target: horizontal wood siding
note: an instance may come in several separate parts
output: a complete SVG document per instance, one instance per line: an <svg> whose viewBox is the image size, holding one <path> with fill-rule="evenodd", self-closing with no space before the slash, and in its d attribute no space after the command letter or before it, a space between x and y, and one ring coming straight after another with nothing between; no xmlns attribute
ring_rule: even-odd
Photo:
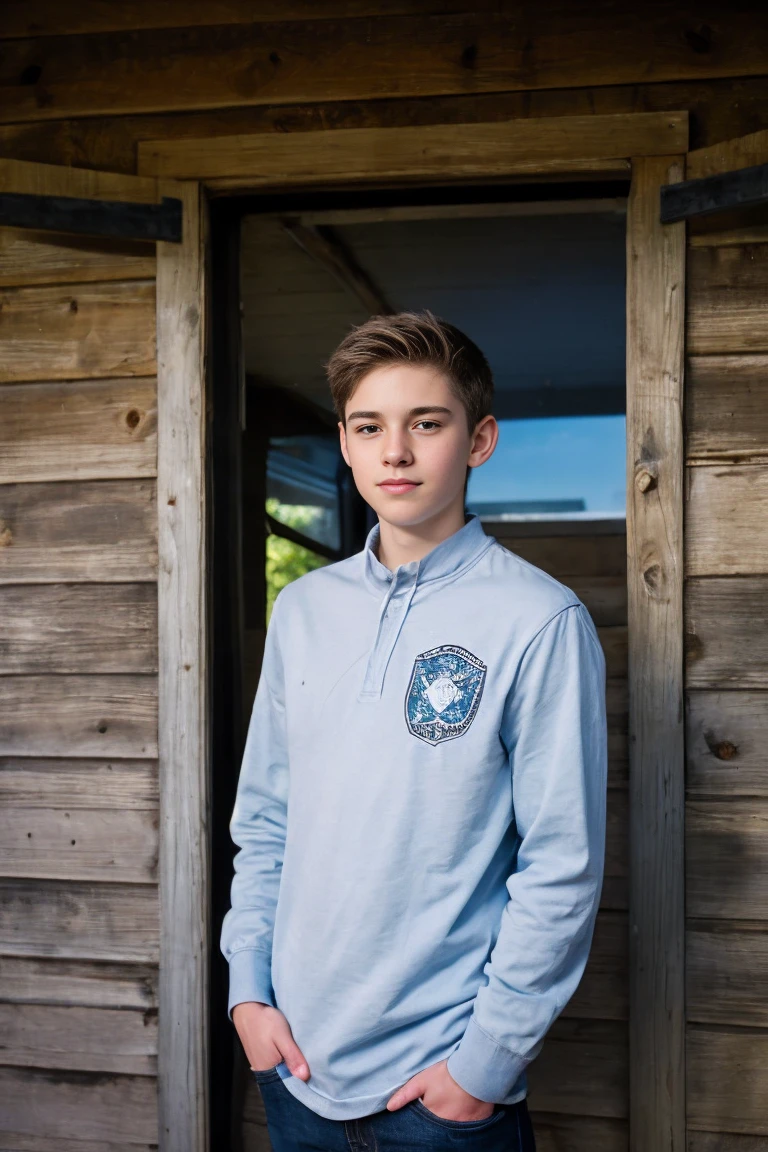
<svg viewBox="0 0 768 1152"><path fill-rule="evenodd" d="M0 336L3 342L0 397L0 769L0 1149L148 1149L157 1143L158 812L156 399L154 247L0 229Z"/></svg>
<svg viewBox="0 0 768 1152"><path fill-rule="evenodd" d="M687 1103L690 1152L754 1152L768 1141L768 881L768 763L765 752L768 729L768 427L765 414L768 340L768 243L733 243L733 237L710 235L708 246L688 246L688 363L685 407L687 460L685 590L686 668L686 711Z"/></svg>
<svg viewBox="0 0 768 1152"><path fill-rule="evenodd" d="M0 390L0 592L21 616L3 634L0 800L20 812L20 826L54 826L68 810L84 822L81 868L103 850L96 814L134 813L140 880L119 880L107 867L99 880L13 875L0 883L0 975L6 1003L66 1005L137 1012L156 1004L157 908L146 833L157 807L155 668L148 593L156 578L153 246L1 228L0 233L0 324L12 335ZM185 0L63 4L50 0L6 0L2 13L0 156L73 166L80 194L116 197L113 173L137 174L139 157L165 143L316 132L326 138L338 130L495 123L546 118L689 112L692 147L712 146L768 124L768 12L756 5L558 1L508 11L493 0L284 0ZM689 1152L762 1152L766 1138L754 1101L768 1094L760 1080L760 1047L744 1040L751 984L755 1003L767 998L755 888L727 844L754 861L761 848L750 831L768 800L764 751L768 735L762 630L750 627L768 571L768 435L763 398L768 341L764 225L719 238L717 221L690 229L687 390L687 791L691 806L689 891L706 917L688 920L690 1026L705 1029L689 1042ZM621 833L627 777L627 683L622 674L627 604L624 540L603 540L590 556L567 539L521 544L561 571L597 623L608 660L611 814L607 884L589 969L561 1025L582 1028L553 1038L564 1071L562 1083L542 1073L536 1112L539 1152L626 1152L625 1062L626 966ZM0 1066L0 1149L21 1152L126 1152L156 1145L156 1102L152 1075ZM244 1123L248 1148L268 1148L258 1096L250 1083ZM41 853L16 843L14 868L45 868ZM57 671L45 668L31 628L39 629ZM714 878L707 852L714 834L724 879ZM711 1083L724 1057L731 1061L726 1078ZM729 899L747 917L728 919ZM706 894L705 874L721 896Z"/></svg>

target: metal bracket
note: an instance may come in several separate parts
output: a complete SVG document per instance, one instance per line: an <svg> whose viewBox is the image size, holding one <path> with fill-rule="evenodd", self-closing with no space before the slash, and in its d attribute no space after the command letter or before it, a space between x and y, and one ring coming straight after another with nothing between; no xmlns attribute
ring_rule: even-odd
<svg viewBox="0 0 768 1152"><path fill-rule="evenodd" d="M0 225L117 238L180 243L182 239L182 201L175 198L163 197L161 204L99 200L20 193L0 193Z"/></svg>
<svg viewBox="0 0 768 1152"><path fill-rule="evenodd" d="M661 223L669 223L737 208L750 206L768 202L768 163L716 175L662 186L660 191L661 211Z"/></svg>

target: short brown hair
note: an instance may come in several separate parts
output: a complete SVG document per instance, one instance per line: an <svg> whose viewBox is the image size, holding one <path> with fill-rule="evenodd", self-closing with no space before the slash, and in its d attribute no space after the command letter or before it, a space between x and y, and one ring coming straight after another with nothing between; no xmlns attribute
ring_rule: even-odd
<svg viewBox="0 0 768 1152"><path fill-rule="evenodd" d="M491 411L493 396L493 377L487 359L474 342L456 327L435 316L431 311L418 311L406 311L389 315L376 315L350 331L341 342L325 365L335 410L340 421L345 424L345 407L360 380L371 371L381 366L401 362L434 367L444 373L465 409L470 433L478 422Z"/></svg>

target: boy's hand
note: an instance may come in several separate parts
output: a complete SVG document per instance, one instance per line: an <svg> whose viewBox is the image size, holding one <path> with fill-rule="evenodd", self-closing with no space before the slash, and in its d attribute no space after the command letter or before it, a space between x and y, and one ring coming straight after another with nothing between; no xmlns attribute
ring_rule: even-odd
<svg viewBox="0 0 768 1152"><path fill-rule="evenodd" d="M233 1008L232 1019L252 1070L267 1070L284 1061L293 1075L304 1080L310 1079L310 1071L301 1051L295 1042L288 1022L283 1013L270 1005L259 1002L242 1002Z"/></svg>
<svg viewBox="0 0 768 1152"><path fill-rule="evenodd" d="M494 1112L495 1104L480 1100L467 1092L455 1082L447 1069L447 1060L442 1060L415 1075L393 1094L387 1104L387 1109L393 1111L420 1097L424 1106L441 1118L462 1121L487 1119Z"/></svg>

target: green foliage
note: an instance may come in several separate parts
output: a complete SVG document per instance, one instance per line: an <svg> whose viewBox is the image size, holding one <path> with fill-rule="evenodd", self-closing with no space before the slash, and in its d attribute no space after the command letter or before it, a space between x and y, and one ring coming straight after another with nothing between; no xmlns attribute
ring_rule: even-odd
<svg viewBox="0 0 768 1152"><path fill-rule="evenodd" d="M325 558L306 548L274 534L269 534L266 541L267 623L270 619L275 599L279 591L288 584L306 573L329 563ZM316 518L321 514L321 510L311 505L296 505L282 504L274 496L266 500L266 511L275 519L297 530L306 532Z"/></svg>

